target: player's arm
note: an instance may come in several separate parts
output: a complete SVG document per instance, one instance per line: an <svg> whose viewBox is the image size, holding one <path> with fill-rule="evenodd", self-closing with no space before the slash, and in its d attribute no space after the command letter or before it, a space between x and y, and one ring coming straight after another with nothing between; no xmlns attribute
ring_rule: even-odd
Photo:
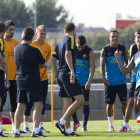
<svg viewBox="0 0 140 140"><path fill-rule="evenodd" d="M52 56L50 60L51 67L55 76L56 79L57 77L57 62L56 64L57 58L53 56Z"/></svg>
<svg viewBox="0 0 140 140"><path fill-rule="evenodd" d="M120 58L121 56L121 51L120 53L117 49L115 53L116 54L114 54L116 58L120 68L123 74L126 75L130 72L132 72L130 71L134 68L135 64L134 66L134 62L133 58L131 58L130 63L125 67L122 63Z"/></svg>
<svg viewBox="0 0 140 140"><path fill-rule="evenodd" d="M0 65L3 71L5 72L5 69L3 59L1 52L0 53Z"/></svg>
<svg viewBox="0 0 140 140"><path fill-rule="evenodd" d="M95 64L94 53L92 49L89 54L90 70L89 78L85 86L85 90L91 89L90 88L94 74L95 70Z"/></svg>
<svg viewBox="0 0 140 140"><path fill-rule="evenodd" d="M71 74L70 79L72 80L71 83L73 83L74 82L76 77L75 74L73 66L72 57L72 51L67 51L66 50L65 55L66 62L70 70Z"/></svg>
<svg viewBox="0 0 140 140"><path fill-rule="evenodd" d="M4 68L5 72L6 84L6 88L9 88L10 86L10 84L8 78L8 68L7 63L5 59L6 58L3 58Z"/></svg>
<svg viewBox="0 0 140 140"><path fill-rule="evenodd" d="M105 57L105 53L104 49L101 50L100 59L100 70L103 80L105 86L109 86L109 82L105 77L105 62L106 58Z"/></svg>

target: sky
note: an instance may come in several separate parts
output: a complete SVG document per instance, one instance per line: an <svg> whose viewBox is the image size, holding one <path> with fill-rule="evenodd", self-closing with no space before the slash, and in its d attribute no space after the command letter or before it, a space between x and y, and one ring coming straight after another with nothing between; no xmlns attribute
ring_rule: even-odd
<svg viewBox="0 0 140 140"><path fill-rule="evenodd" d="M72 18L73 16L73 22L77 25L81 23L84 23L85 27L102 27L106 29L106 30L110 30L111 28L115 28L116 14L121 14L121 17L126 20L128 15L134 17L136 18L134 19L140 19L140 0L99 0L58 0L57 5L57 6L62 5L69 13L69 18L68 20ZM27 5L28 5L35 0L24 0L26 4Z"/></svg>

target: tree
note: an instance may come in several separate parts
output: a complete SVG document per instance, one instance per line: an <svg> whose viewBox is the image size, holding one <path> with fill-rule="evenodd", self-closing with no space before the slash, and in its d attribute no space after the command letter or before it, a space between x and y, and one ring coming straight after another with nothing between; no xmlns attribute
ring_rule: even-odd
<svg viewBox="0 0 140 140"><path fill-rule="evenodd" d="M46 26L48 28L53 28L62 27L66 22L67 16L68 18L68 13L63 7L63 6L56 7L57 1L58 0L38 0L36 1L37 5L36 3L37 9L37 25L41 25L42 24ZM32 5L32 10L34 10L33 6Z"/></svg>
<svg viewBox="0 0 140 140"><path fill-rule="evenodd" d="M20 0L0 0L0 20L5 22L6 21L11 19L16 25L16 27L25 27L31 25L33 25L33 20L31 19L32 15L32 11L27 8L22 0L18 1Z"/></svg>

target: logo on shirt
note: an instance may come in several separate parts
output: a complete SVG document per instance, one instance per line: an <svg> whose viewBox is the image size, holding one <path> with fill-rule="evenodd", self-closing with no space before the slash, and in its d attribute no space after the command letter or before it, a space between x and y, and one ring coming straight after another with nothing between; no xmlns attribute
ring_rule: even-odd
<svg viewBox="0 0 140 140"><path fill-rule="evenodd" d="M108 53L108 55L111 55L111 53Z"/></svg>
<svg viewBox="0 0 140 140"><path fill-rule="evenodd" d="M122 55L122 51L118 51L121 53Z"/></svg>
<svg viewBox="0 0 140 140"><path fill-rule="evenodd" d="M45 53L48 53L47 49L45 49Z"/></svg>
<svg viewBox="0 0 140 140"><path fill-rule="evenodd" d="M9 54L8 52L8 56L14 56L14 52L10 52Z"/></svg>
<svg viewBox="0 0 140 140"><path fill-rule="evenodd" d="M113 59L109 62L112 63L118 63L116 59L117 58L111 58Z"/></svg>
<svg viewBox="0 0 140 140"><path fill-rule="evenodd" d="M83 54L83 58L86 58L88 56L85 54Z"/></svg>

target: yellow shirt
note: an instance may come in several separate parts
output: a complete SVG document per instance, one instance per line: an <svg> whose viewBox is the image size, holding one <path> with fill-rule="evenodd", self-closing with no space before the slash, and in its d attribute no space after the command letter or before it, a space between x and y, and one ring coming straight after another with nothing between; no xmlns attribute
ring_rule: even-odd
<svg viewBox="0 0 140 140"><path fill-rule="evenodd" d="M44 43L43 45L40 45L36 43L38 42L34 41L30 44L39 48L40 48L41 51L45 60L46 60L50 59L51 53L51 45L45 42ZM47 69L43 68L40 68L40 77L41 81L47 80L48 78L48 74Z"/></svg>
<svg viewBox="0 0 140 140"><path fill-rule="evenodd" d="M14 49L19 43L20 45L20 41L16 40L12 38L12 40L10 41L6 41L4 38L4 43L5 43L4 47L6 58L5 57L8 67L8 79L11 80L16 80L16 65L14 59Z"/></svg>

